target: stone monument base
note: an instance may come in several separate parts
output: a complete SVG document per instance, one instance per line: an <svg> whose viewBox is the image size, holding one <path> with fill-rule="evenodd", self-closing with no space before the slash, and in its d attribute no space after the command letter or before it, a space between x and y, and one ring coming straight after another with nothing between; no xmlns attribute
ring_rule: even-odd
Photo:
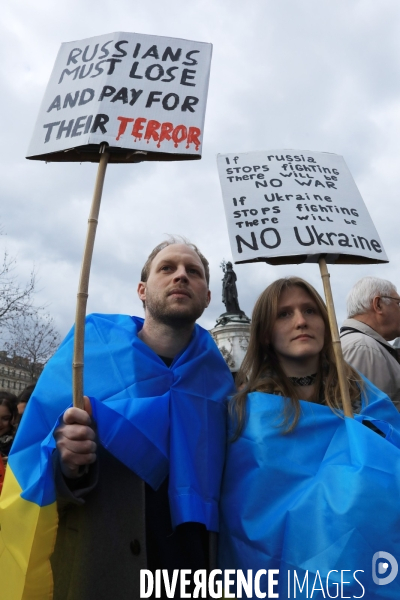
<svg viewBox="0 0 400 600"><path fill-rule="evenodd" d="M234 374L239 370L248 347L250 332L250 320L242 311L239 313L224 313L219 316L216 322L216 326L210 330L211 334L226 362L230 370Z"/></svg>

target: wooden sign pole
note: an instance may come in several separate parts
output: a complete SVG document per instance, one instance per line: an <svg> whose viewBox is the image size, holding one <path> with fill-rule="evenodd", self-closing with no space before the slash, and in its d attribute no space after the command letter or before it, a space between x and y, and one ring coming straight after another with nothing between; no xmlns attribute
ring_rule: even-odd
<svg viewBox="0 0 400 600"><path fill-rule="evenodd" d="M106 152L107 144L101 144L100 149L101 156L98 168L90 213L88 221L87 235L82 262L77 300L75 323L74 342L73 371L73 406L84 409L83 396L84 342L86 308L88 295L89 277L99 213L103 187L106 170L109 158L109 152Z"/></svg>
<svg viewBox="0 0 400 600"><path fill-rule="evenodd" d="M319 263L320 271L323 284L326 302L331 333L334 352L335 356L341 394L342 399L343 409L345 416L353 418L353 414L347 381L344 370L344 362L337 323L336 318L330 281L330 275L328 271L326 261L324 257L319 257Z"/></svg>

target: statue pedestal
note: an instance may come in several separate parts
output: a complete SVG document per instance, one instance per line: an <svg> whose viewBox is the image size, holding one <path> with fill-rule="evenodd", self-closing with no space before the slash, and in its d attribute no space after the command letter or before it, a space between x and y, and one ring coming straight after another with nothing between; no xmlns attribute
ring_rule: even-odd
<svg viewBox="0 0 400 600"><path fill-rule="evenodd" d="M250 319L242 312L240 313L223 313L217 320L216 325L210 332L229 368L232 373L236 373L240 368L248 346L250 334Z"/></svg>

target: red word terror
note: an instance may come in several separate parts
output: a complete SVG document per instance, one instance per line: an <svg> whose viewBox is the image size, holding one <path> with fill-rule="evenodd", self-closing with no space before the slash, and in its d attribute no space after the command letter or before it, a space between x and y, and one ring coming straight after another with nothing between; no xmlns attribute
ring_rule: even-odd
<svg viewBox="0 0 400 600"><path fill-rule="evenodd" d="M148 144L151 139L157 142L157 147L160 148L162 141L173 141L176 149L180 143L186 141L186 150L193 143L197 152L201 143L199 137L202 131L196 127L187 127L183 125L179 125L175 127L172 123L168 122L161 123L155 120L148 120L145 118L136 118L136 119L118 116L117 118L120 122L119 130L116 138L117 142L126 131L129 123L133 124L130 134L136 138L135 142L143 138Z"/></svg>

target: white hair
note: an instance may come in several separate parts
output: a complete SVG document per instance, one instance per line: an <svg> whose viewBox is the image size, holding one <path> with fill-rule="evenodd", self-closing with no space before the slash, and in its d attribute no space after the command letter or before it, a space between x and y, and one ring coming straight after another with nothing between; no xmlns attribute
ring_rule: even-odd
<svg viewBox="0 0 400 600"><path fill-rule="evenodd" d="M374 297L381 296L392 296L393 292L397 293L396 287L390 281L370 276L363 278L356 283L350 291L347 297L347 316L348 318L368 312L371 308ZM389 304L390 300L382 297L382 302Z"/></svg>

